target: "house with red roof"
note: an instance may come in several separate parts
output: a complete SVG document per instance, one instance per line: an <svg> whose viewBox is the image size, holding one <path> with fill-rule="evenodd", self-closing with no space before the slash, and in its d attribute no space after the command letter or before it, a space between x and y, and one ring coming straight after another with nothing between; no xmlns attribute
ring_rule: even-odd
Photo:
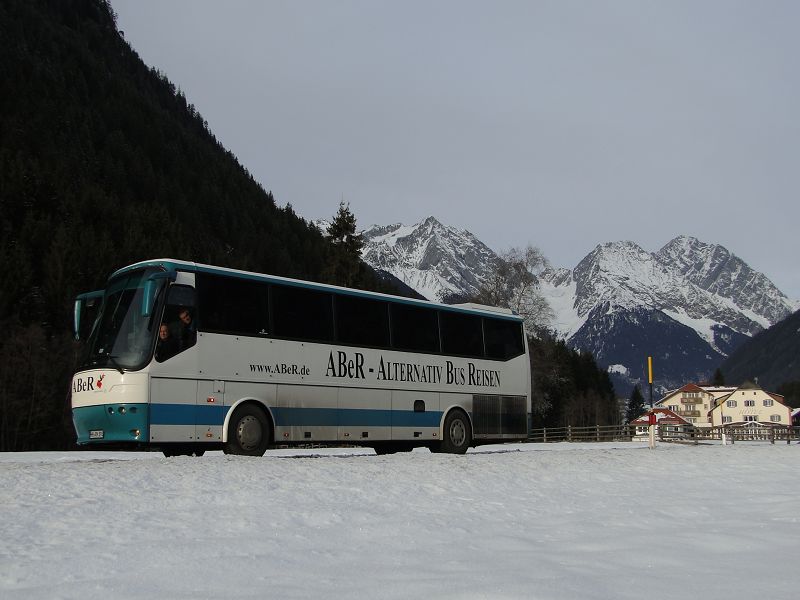
<svg viewBox="0 0 800 600"><path fill-rule="evenodd" d="M699 428L707 428L712 426L708 413L714 407L717 398L732 393L736 388L723 388L707 386L701 386L690 383L678 389L668 393L660 400L653 407L665 408L692 425Z"/></svg>
<svg viewBox="0 0 800 600"><path fill-rule="evenodd" d="M660 429L669 430L670 432L687 431L693 427L691 423L670 409L662 407L655 407L645 414L629 423L635 427L635 432L634 439L643 439L649 436L650 415L655 415L656 436L659 435Z"/></svg>

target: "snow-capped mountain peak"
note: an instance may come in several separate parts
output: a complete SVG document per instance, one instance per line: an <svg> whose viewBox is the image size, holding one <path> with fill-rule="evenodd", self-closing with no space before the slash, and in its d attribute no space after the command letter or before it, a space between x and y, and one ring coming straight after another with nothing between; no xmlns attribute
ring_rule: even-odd
<svg viewBox="0 0 800 600"><path fill-rule="evenodd" d="M473 295L487 275L488 269L495 257L495 253L468 231L445 225L432 216L412 226L397 224L386 226L374 225L361 232L365 243L362 255L365 261L375 268L389 272L427 298L438 301L455 295L463 297Z"/></svg>

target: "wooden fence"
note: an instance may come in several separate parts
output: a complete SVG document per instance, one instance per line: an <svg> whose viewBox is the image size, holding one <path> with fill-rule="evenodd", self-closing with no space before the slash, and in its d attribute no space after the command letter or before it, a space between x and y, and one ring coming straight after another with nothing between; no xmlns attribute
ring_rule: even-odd
<svg viewBox="0 0 800 600"><path fill-rule="evenodd" d="M659 427L657 435L659 441L698 444L704 441L721 441L724 432L726 443L754 441L784 442L788 444L794 441L800 442L800 427L757 425L759 426L731 426L707 428L681 428ZM647 440L646 436L636 436L636 428L629 425L612 425L608 426L594 425L596 426L575 427L571 426L551 428L537 428L529 431L528 441L536 443L557 442L593 442L636 441Z"/></svg>
<svg viewBox="0 0 800 600"><path fill-rule="evenodd" d="M608 426L594 425L596 426L576 427L570 426L562 427L533 429L529 431L528 442L587 442L630 441L635 434L635 427L627 425L614 425Z"/></svg>
<svg viewBox="0 0 800 600"><path fill-rule="evenodd" d="M794 441L800 441L800 428L788 426L778 426L760 425L752 426L747 425L743 426L729 426L684 430L663 428L659 432L659 440L667 442L680 442L699 443L703 441L722 440L724 434L726 442L730 443L752 441L784 442L788 444Z"/></svg>

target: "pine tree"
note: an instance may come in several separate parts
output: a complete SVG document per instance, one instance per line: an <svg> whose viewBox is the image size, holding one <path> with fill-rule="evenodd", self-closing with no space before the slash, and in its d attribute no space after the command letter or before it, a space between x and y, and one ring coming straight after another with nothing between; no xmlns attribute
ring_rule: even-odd
<svg viewBox="0 0 800 600"><path fill-rule="evenodd" d="M723 374L720 368L717 368L714 373L712 382L714 386L725 386L725 379Z"/></svg>
<svg viewBox="0 0 800 600"><path fill-rule="evenodd" d="M342 200L337 213L327 228L327 237L330 241L332 246L332 255L328 273L332 283L348 287L355 286L358 282L361 263L361 252L364 243L362 236L356 233L356 217L350 210L349 205Z"/></svg>
<svg viewBox="0 0 800 600"><path fill-rule="evenodd" d="M631 393L628 404L626 414L626 421L629 423L642 415L646 412L646 408L643 395L642 394L639 385L636 385Z"/></svg>

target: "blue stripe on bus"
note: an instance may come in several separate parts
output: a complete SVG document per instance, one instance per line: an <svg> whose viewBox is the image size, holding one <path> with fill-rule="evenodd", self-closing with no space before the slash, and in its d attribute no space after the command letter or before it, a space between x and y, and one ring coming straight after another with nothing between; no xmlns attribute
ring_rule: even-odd
<svg viewBox="0 0 800 600"><path fill-rule="evenodd" d="M424 412L360 409L308 408L278 408L271 408L277 426L329 426L358 427L438 427L443 413L437 411ZM159 404L155 403L150 406L150 425L185 425L189 424L208 425L222 425L229 407L185 404Z"/></svg>

